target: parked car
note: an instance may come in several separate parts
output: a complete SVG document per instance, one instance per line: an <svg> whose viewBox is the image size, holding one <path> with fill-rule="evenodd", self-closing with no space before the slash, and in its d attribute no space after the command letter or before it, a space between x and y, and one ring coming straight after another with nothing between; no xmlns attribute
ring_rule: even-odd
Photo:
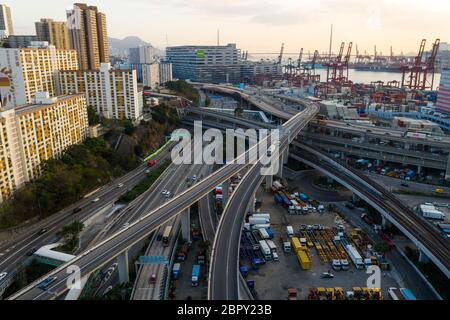
<svg viewBox="0 0 450 320"><path fill-rule="evenodd" d="M322 272L321 278L327 279L331 279L335 277L334 276L331 272L324 272L323 274Z"/></svg>

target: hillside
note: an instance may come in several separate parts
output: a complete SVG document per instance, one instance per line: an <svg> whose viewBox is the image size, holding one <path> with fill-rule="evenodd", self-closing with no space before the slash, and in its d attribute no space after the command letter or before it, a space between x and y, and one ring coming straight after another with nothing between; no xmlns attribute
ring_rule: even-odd
<svg viewBox="0 0 450 320"><path fill-rule="evenodd" d="M127 55L128 53L128 49L131 48L141 46L151 46L153 45L135 36L129 36L122 39L112 38L108 38L109 42L110 53L113 55ZM156 52L158 56L163 56L164 52L160 50L157 49Z"/></svg>

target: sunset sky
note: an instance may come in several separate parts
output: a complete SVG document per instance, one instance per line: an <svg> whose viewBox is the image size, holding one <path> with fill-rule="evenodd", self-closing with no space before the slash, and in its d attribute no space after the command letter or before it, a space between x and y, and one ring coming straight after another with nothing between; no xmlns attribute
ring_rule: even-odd
<svg viewBox="0 0 450 320"><path fill-rule="evenodd" d="M421 38L428 39L426 50L430 49L432 43L437 37L444 41L450 41L450 1L445 0L269 0L100 0L87 2L96 6L107 15L109 36L120 38L131 35L137 36L159 48L166 47L166 33L169 45L198 44L216 44L217 29L220 29L220 43L237 43L238 47L251 52L278 52L283 41L286 46L286 52L298 52L301 47L310 50L328 51L330 28L330 24L334 23L334 43L333 50L337 51L341 41L352 42L358 45L360 53L366 51L373 53L374 44L384 54L389 54L389 46L393 46L394 53L417 52ZM34 34L34 22L42 18L52 18L56 20L65 20L65 10L71 7L74 1L60 0L7 0L2 2L11 7L16 34Z"/></svg>

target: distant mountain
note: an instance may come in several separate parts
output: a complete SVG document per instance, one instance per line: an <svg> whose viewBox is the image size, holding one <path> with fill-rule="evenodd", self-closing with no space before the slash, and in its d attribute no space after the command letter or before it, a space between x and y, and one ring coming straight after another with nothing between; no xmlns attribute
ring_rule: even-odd
<svg viewBox="0 0 450 320"><path fill-rule="evenodd" d="M134 36L129 36L123 39L111 38L109 36L109 42L110 54L113 55L128 55L128 49L131 48L141 46L152 46L151 44L146 42L138 37ZM164 52L163 51L156 48L156 54L159 56L164 56Z"/></svg>

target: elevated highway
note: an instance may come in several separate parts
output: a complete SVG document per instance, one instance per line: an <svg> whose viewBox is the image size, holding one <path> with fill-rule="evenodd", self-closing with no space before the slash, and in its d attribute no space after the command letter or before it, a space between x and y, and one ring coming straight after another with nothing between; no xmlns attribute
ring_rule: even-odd
<svg viewBox="0 0 450 320"><path fill-rule="evenodd" d="M68 263L56 269L44 277L36 281L12 296L8 299L23 299L27 300L40 299L53 299L65 293L68 289L68 280L72 279L67 273L67 268L73 265L79 266L82 279L90 274L112 259L127 251L127 249L143 239L160 226L180 213L191 205L199 200L218 185L227 180L240 171L247 165L238 163L245 163L242 159L248 158L251 153L257 152L259 144L267 144L268 138L265 138L256 145L236 159L235 163L230 163L226 164L221 168L195 185L154 210L143 216L136 221L116 233L90 249L85 251ZM299 133L300 128L295 125L298 120L295 116L286 123L286 129L294 136ZM48 288L45 292L36 287L40 282L50 276L58 278Z"/></svg>

